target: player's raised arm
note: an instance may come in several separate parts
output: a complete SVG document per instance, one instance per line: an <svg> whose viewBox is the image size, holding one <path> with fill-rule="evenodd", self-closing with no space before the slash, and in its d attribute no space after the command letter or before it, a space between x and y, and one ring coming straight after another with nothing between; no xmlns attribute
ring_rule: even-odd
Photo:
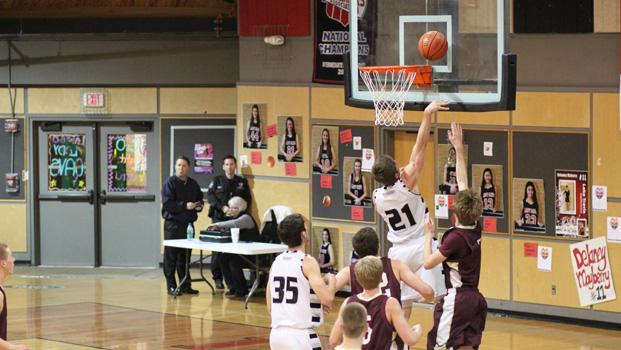
<svg viewBox="0 0 621 350"><path fill-rule="evenodd" d="M348 298L343 301L341 305L338 316L336 321L332 328L329 338L329 345L334 347L340 344L343 340L342 318L343 310L347 304Z"/></svg>
<svg viewBox="0 0 621 350"><path fill-rule="evenodd" d="M386 312L389 320L392 324L395 330L404 343L410 346L415 345L420 340L422 333L422 327L418 325L411 327L405 318L399 302L394 298L389 298L386 303Z"/></svg>
<svg viewBox="0 0 621 350"><path fill-rule="evenodd" d="M431 126L431 118L433 114L440 110L448 110L448 101L441 100L437 100L430 103L425 109L420 128L419 128L416 142L412 150L408 164L401 170L401 178L409 189L412 190L416 184L418 176L424 164L424 154L429 138L429 134Z"/></svg>
<svg viewBox="0 0 621 350"><path fill-rule="evenodd" d="M451 122L451 129L448 133L448 137L450 142L455 149L456 153L456 174L458 185L458 190L460 191L468 189L467 165L465 161L465 148L463 142L463 131L461 125L455 122Z"/></svg>
<svg viewBox="0 0 621 350"><path fill-rule="evenodd" d="M339 271L335 278L336 282L335 292L337 292L342 289L345 285L350 285L350 270L349 266L339 270Z"/></svg>
<svg viewBox="0 0 621 350"><path fill-rule="evenodd" d="M440 251L439 249L433 252L432 251L432 241L435 234L435 227L434 222L432 217L429 217L425 223L425 237L424 254L424 258L423 267L428 270L443 262L447 259Z"/></svg>
<svg viewBox="0 0 621 350"><path fill-rule="evenodd" d="M311 287L319 299L322 305L331 307L336 291L336 282L333 274L327 274L328 284L326 285L322 276L321 277L319 266L316 260L312 257L307 255L304 259L302 267L303 273L308 279Z"/></svg>
<svg viewBox="0 0 621 350"><path fill-rule="evenodd" d="M434 295L434 291L432 287L424 281L418 276L406 265L400 261L395 259L396 260L392 260L393 265L398 271L399 275L399 279L407 285L421 294L421 296L425 298L425 300L433 300Z"/></svg>

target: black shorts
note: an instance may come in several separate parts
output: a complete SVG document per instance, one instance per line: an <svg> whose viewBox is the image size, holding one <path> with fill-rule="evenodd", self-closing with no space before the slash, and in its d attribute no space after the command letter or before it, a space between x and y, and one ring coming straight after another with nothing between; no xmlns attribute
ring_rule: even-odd
<svg viewBox="0 0 621 350"><path fill-rule="evenodd" d="M436 345L444 345L448 348L457 348L460 346L472 346L474 350L479 348L485 326L487 308L487 304L484 298L477 289L449 289L447 294L436 304L434 312L434 325L432 329L428 334L427 349L433 350Z"/></svg>

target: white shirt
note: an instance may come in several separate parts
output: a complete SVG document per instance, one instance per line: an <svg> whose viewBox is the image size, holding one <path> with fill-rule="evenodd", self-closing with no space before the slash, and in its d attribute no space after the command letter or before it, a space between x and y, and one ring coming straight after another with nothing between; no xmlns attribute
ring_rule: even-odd
<svg viewBox="0 0 621 350"><path fill-rule="evenodd" d="M424 237L424 223L428 216L428 210L421 195L410 191L402 181L398 180L394 185L380 187L374 190L373 196L376 209L388 226L388 233L387 238L392 244L397 244Z"/></svg>
<svg viewBox="0 0 621 350"><path fill-rule="evenodd" d="M323 320L323 311L319 299L311 288L308 280L303 273L302 268L303 260L306 254L301 251L287 251L277 256L272 265L269 278L271 298L271 328L283 327L287 327L299 329L307 329L320 325Z"/></svg>

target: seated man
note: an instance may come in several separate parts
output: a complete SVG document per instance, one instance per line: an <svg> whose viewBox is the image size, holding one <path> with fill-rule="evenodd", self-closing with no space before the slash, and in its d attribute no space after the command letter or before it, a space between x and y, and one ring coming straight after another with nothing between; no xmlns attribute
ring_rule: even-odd
<svg viewBox="0 0 621 350"><path fill-rule="evenodd" d="M258 227L252 216L246 213L247 205L246 201L240 197L231 197L228 203L229 209L227 213L231 220L214 223L210 228L216 227L223 228L240 228L240 241L259 241L259 232ZM251 265L243 258L236 254L223 253L220 259L223 274L226 279L231 278L232 284L224 295L229 298L244 297L248 292L247 283L243 273L243 268ZM245 256L246 259L252 260L255 256Z"/></svg>

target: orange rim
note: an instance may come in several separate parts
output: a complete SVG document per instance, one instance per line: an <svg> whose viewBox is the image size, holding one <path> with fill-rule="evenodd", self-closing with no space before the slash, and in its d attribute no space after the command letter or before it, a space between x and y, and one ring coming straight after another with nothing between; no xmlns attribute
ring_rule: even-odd
<svg viewBox="0 0 621 350"><path fill-rule="evenodd" d="M358 67L359 70L368 72L372 71L376 71L379 73L385 73L391 71L395 71L404 70L408 72L424 73L432 71L432 65L412 65L400 66L396 66L368 66Z"/></svg>
<svg viewBox="0 0 621 350"><path fill-rule="evenodd" d="M428 87L432 85L433 81L433 69L431 65L410 65L408 66L370 66L360 67L357 69L368 73L372 72L376 72L381 74L398 71L404 70L408 73L416 73L413 78L413 82L416 86L421 87Z"/></svg>

